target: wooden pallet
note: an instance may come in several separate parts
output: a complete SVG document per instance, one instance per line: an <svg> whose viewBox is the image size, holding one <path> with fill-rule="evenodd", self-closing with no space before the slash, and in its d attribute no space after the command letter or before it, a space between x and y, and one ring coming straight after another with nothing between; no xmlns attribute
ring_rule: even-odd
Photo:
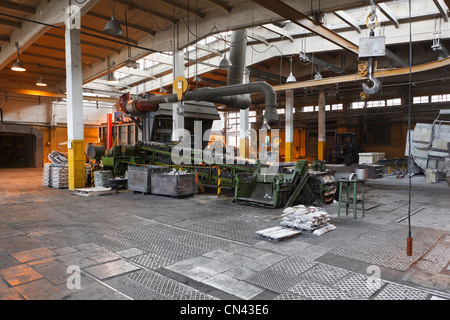
<svg viewBox="0 0 450 320"><path fill-rule="evenodd" d="M259 235L263 237L266 237L272 240L278 241L290 238L302 233L300 230L297 230L280 226L275 226L277 227L273 227L257 231L255 232Z"/></svg>
<svg viewBox="0 0 450 320"><path fill-rule="evenodd" d="M116 192L116 190L112 190L111 188L99 187L93 187L91 188L84 188L76 189L74 190L74 194L83 196L88 197L104 195L109 194L115 194Z"/></svg>

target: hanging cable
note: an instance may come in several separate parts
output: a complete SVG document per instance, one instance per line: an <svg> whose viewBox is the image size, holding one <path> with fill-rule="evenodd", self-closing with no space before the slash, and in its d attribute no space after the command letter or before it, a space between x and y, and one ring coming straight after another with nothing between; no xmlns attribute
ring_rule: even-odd
<svg viewBox="0 0 450 320"><path fill-rule="evenodd" d="M411 161L412 157L411 156L411 107L412 92L411 94L412 86L412 37L411 4L411 0L409 0L409 38L409 81L408 88L409 86L408 95L408 156L408 162L407 160L409 176L408 199L408 226L407 249L407 255L412 257L412 244L411 221L411 193L412 185L411 187L412 180L412 176L410 171L412 166Z"/></svg>

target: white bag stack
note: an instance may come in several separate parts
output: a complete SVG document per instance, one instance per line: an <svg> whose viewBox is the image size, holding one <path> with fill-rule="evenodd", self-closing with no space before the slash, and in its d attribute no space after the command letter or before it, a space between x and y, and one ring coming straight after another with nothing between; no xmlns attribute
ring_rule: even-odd
<svg viewBox="0 0 450 320"><path fill-rule="evenodd" d="M328 213L321 208L313 207L306 207L303 205L297 205L299 206L289 207L283 210L284 217L282 218L281 225L287 227L299 229L299 230L312 232L313 234L320 235L327 232L335 229L336 227L330 223L330 219Z"/></svg>

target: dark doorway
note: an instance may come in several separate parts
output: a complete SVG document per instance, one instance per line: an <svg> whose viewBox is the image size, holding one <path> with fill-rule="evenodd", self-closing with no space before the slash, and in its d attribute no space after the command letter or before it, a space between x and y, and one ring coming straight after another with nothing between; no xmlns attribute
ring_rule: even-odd
<svg viewBox="0 0 450 320"><path fill-rule="evenodd" d="M34 158L35 158L33 145L35 144L35 137L32 135L10 135L0 134L0 167L5 168L15 168L30 167L34 167Z"/></svg>
<svg viewBox="0 0 450 320"><path fill-rule="evenodd" d="M0 168L42 167L43 163L43 139L41 131L33 127L22 125L17 125L1 124L0 122Z"/></svg>

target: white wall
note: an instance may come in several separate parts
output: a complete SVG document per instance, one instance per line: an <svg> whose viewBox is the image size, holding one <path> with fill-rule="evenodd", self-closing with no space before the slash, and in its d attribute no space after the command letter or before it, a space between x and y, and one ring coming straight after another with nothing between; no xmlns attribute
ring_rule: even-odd
<svg viewBox="0 0 450 320"><path fill-rule="evenodd" d="M36 124L57 125L65 125L67 121L66 103L65 99L60 99L45 97L41 97L17 94L8 93L5 98L5 93L0 93L0 108L3 109L3 117L5 122L12 122ZM107 117L107 113L114 112L115 108L112 103L99 102L98 105L94 102L84 101L83 106L84 121L85 125L94 126L106 122Z"/></svg>

